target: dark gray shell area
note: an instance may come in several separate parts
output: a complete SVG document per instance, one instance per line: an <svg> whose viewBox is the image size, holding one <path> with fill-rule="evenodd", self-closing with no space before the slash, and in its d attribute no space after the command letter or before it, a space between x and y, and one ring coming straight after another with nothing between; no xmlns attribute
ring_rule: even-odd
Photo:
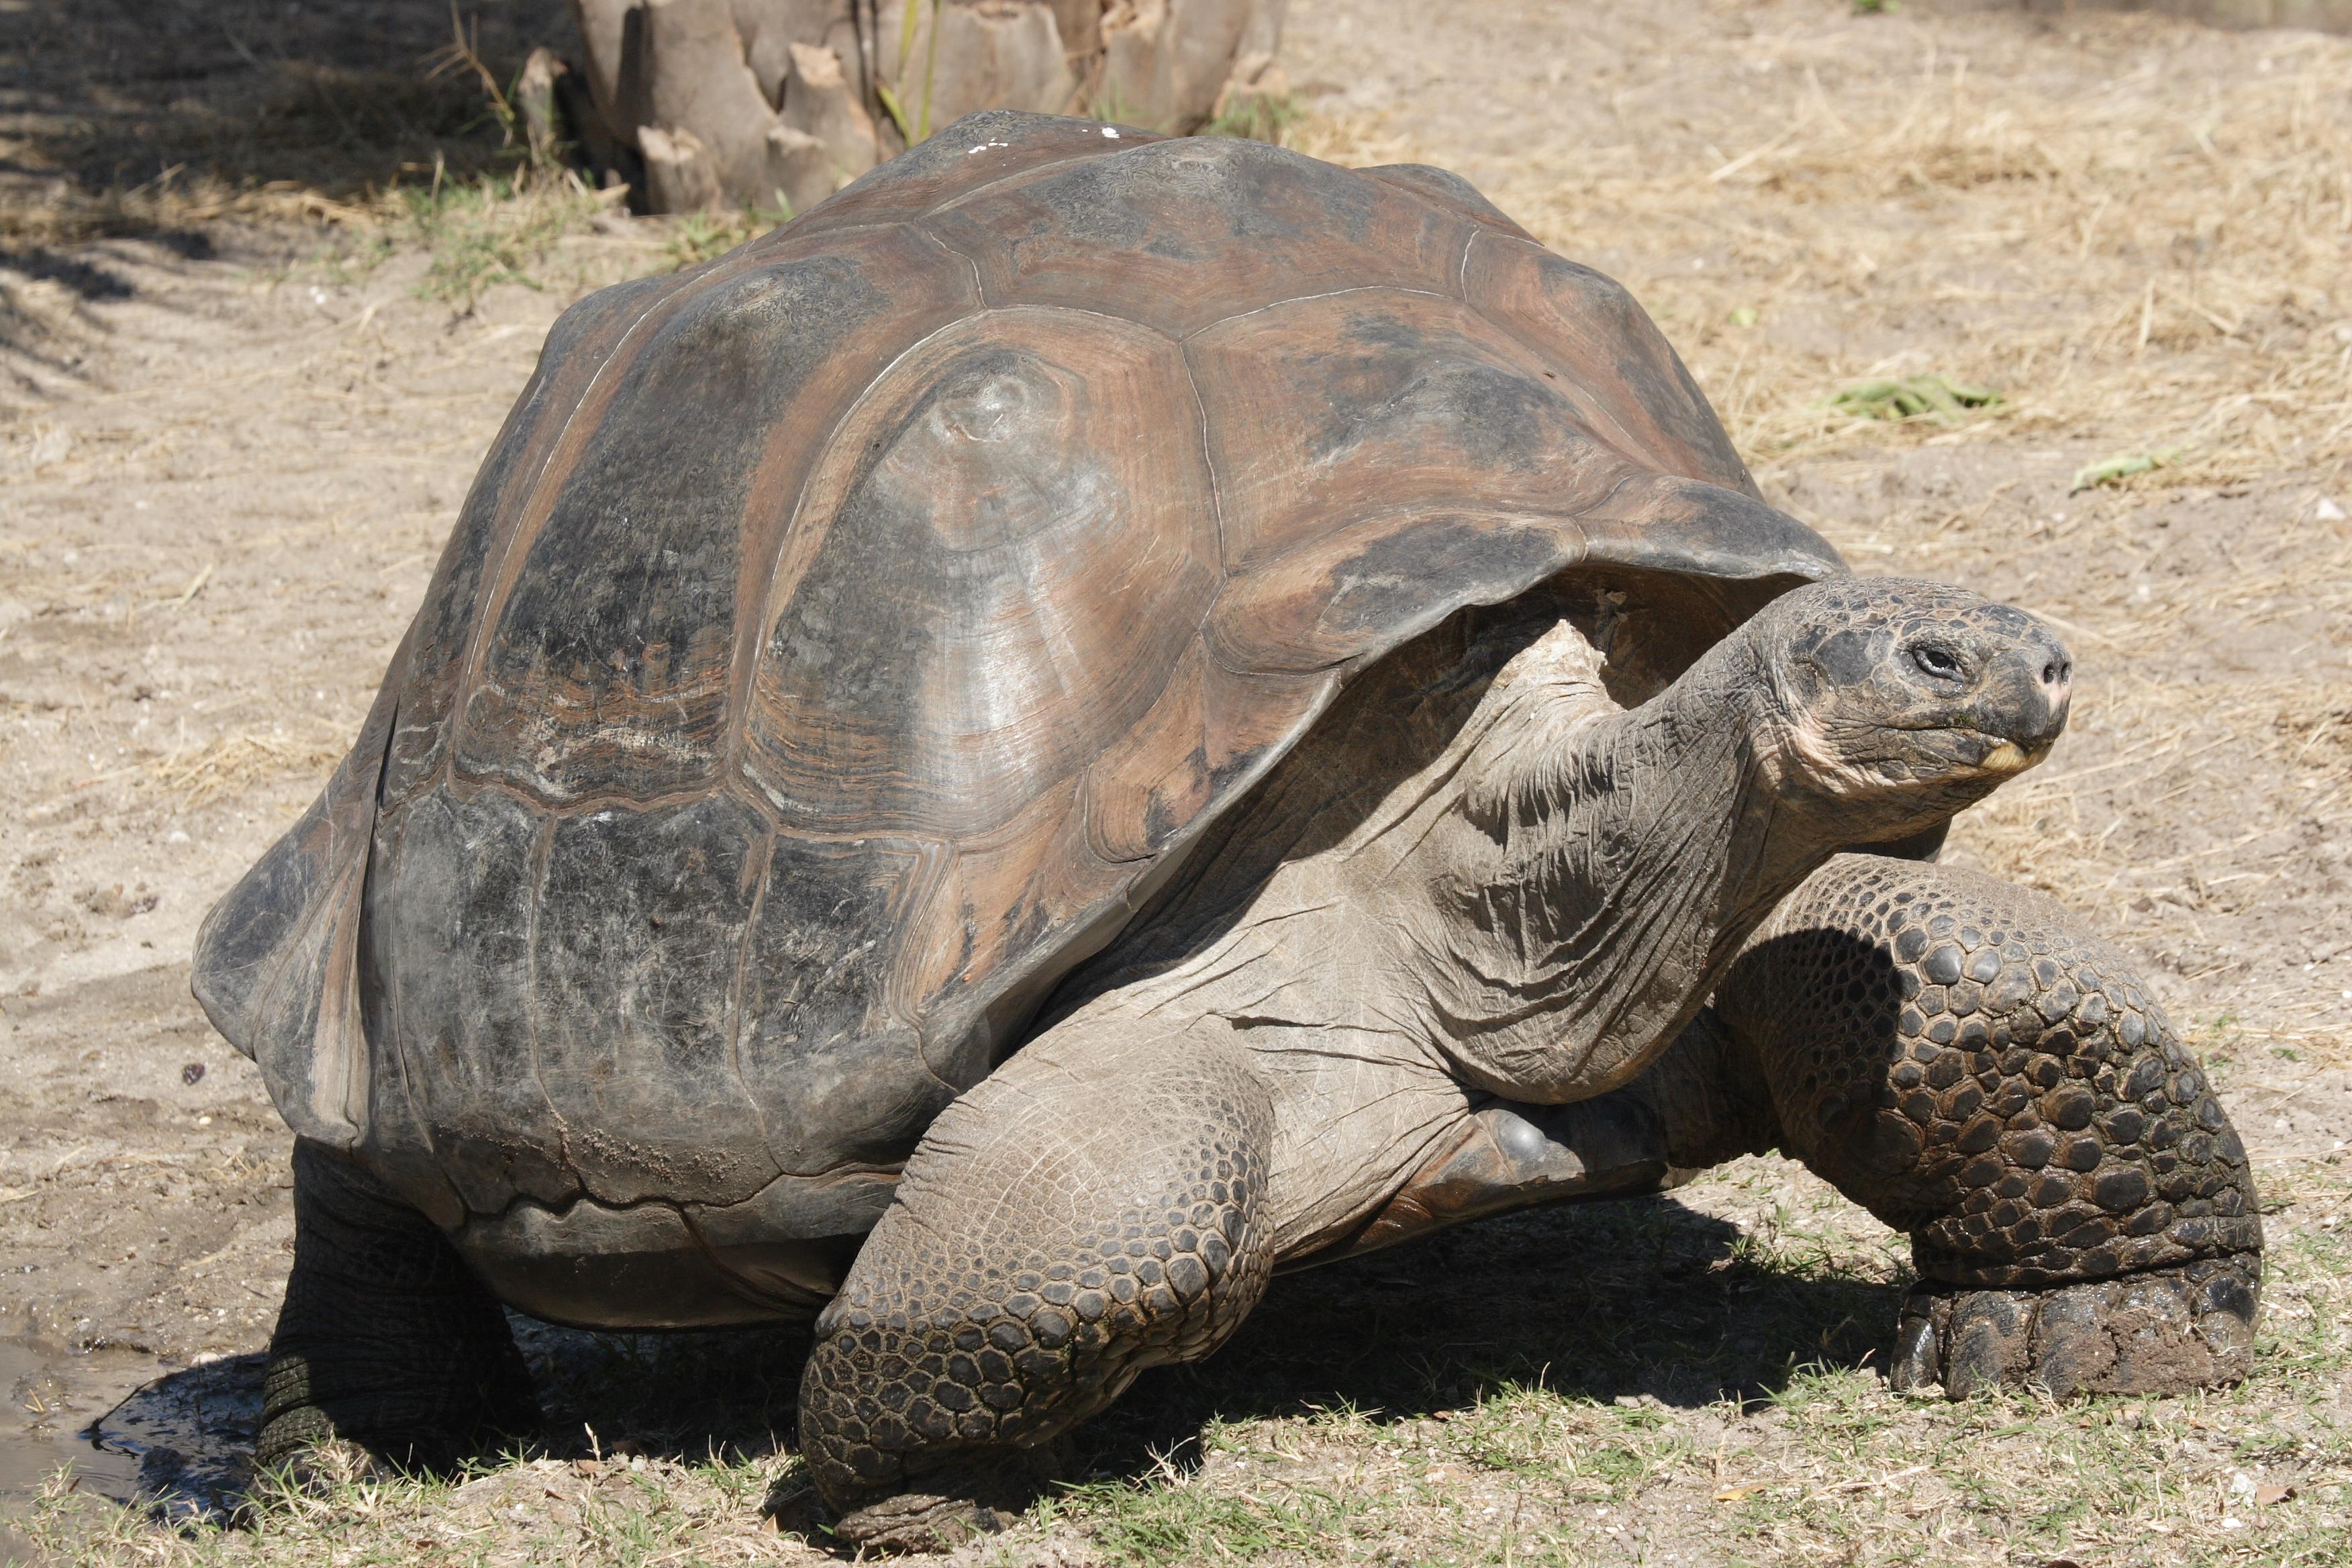
<svg viewBox="0 0 2352 1568"><path fill-rule="evenodd" d="M566 313L483 468L367 729L319 805L214 912L200 941L196 989L223 1032L255 1056L296 1131L353 1151L449 1228L509 1300L548 1316L625 1325L749 1321L821 1302L929 1120L1013 1047L1053 984L1111 938L1356 673L1456 614L1580 572L1685 581L1704 643L1790 585L1843 569L1816 535L1765 505L1674 353L1622 289L1538 247L1460 181L1429 169L1346 171L1256 142L1167 140L1080 121L987 114L961 122L783 228L696 271L609 289Z"/></svg>

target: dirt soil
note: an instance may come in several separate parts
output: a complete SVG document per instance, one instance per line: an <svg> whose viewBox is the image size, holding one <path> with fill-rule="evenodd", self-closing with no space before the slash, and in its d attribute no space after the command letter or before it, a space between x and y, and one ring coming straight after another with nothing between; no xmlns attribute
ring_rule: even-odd
<svg viewBox="0 0 2352 1568"><path fill-rule="evenodd" d="M2078 656L2075 722L2052 762L1960 823L1952 857L2046 889L2116 937L2215 1071L2272 1203L2273 1285L2255 1383L2204 1400L1947 1408L1896 1399L1874 1373L1905 1275L1894 1240L1792 1165L1751 1160L1663 1200L1523 1218L1284 1283L1217 1363L1146 1377L1091 1448L1096 1479L963 1554L976 1561L1940 1562L2342 1562L2352 1550L2352 1259L2342 1242L2352 1169L2352 43L2299 33L2218 33L2163 17L1923 5L1864 16L1845 0L1650 5L1487 0L1431 11L1377 0L1295 0L1286 47L1305 149L1348 162L1432 161L1461 171L1555 247L1627 281L1694 366L1775 500L1821 527L1862 569L1954 579L2049 615ZM421 63L448 35L443 0L0 0L0 1515L74 1457L95 1490L128 1489L137 1466L74 1436L137 1384L193 1367L235 1421L289 1262L288 1139L249 1065L213 1035L187 995L188 949L203 911L301 809L357 726L478 461L557 311L591 288L697 255L709 237L585 202L456 201L500 155L476 85ZM541 1454L455 1489L378 1489L224 1535L35 1509L0 1549L104 1560L398 1561L461 1547L478 1561L725 1561L823 1554L760 1511L789 1418L789 1365L722 1419L644 1395L740 1348L598 1342L618 1398L559 1335L538 1342L572 1425ZM2000 397L1944 421L1874 421L1828 401L1864 379L1933 375ZM494 67L568 33L557 4L467 4ZM2079 471L2111 458L2144 459L2116 483L2076 490Z"/></svg>

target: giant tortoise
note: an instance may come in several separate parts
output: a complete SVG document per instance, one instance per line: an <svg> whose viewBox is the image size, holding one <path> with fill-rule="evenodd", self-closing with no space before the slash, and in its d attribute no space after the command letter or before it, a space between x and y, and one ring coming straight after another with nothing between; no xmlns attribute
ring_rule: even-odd
<svg viewBox="0 0 2352 1568"><path fill-rule="evenodd" d="M1689 374L1624 289L1545 249L1455 176L1417 165L1348 171L1271 146L996 112L967 119L777 230L702 267L600 291L563 314L484 466L356 746L318 802L209 917L194 989L295 1131L296 1252L268 1376L261 1458L279 1460L331 1434L419 1462L534 1419L532 1394L499 1304L566 1324L650 1329L816 1319L798 1440L849 1533L896 1540L1114 1399L1144 1366L1210 1354L1260 1299L1271 1273L1529 1204L1654 1190L1740 1152L1781 1149L1912 1238L1919 1278L1895 1332L1897 1384L2168 1391L2244 1374L2262 1242L2243 1150L2195 1065L2127 965L2053 900L1933 862L1948 820L2047 752L2067 714L2069 656L2042 621L1951 586L1853 577L1821 537L1765 501Z"/></svg>

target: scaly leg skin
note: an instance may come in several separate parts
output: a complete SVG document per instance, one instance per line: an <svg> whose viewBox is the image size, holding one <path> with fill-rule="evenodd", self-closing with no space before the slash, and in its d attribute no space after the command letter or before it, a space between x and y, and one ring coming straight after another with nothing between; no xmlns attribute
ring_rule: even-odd
<svg viewBox="0 0 2352 1568"><path fill-rule="evenodd" d="M404 1468L443 1468L499 1436L530 1433L541 1420L529 1376L499 1306L438 1228L359 1167L320 1144L298 1140L294 1152L295 1257L266 1373L257 1464L267 1468L296 1460L306 1451L338 1436L356 1444L380 1461Z"/></svg>
<svg viewBox="0 0 2352 1568"><path fill-rule="evenodd" d="M1016 1506L1034 1486L1026 1455L1108 1405L1146 1366L1207 1356L1261 1298L1272 1262L1262 1212L1272 1143L1272 1102L1265 1085L1229 1045L1160 1035L1120 1034L1099 1024L1061 1027L1025 1047L935 1121L818 1329L801 1393L800 1443L823 1497L845 1513L835 1531L864 1549L936 1550L994 1523L991 1504Z"/></svg>
<svg viewBox="0 0 2352 1568"><path fill-rule="evenodd" d="M2245 1152L2204 1076L2121 957L2050 899L1957 868L1863 855L1839 856L1789 898L1731 967L1714 1001L1717 1020L1761 1063L1786 1150L1892 1226L1910 1232L1920 1280L1905 1303L1890 1377L1899 1389L1941 1385L1955 1400L1991 1386L2040 1385L2053 1394L2176 1392L2240 1381L2250 1372L2263 1234Z"/></svg>

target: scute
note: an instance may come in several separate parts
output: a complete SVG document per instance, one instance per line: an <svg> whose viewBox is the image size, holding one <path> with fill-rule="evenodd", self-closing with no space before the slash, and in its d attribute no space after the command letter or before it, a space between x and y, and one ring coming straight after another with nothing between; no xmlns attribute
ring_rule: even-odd
<svg viewBox="0 0 2352 1568"><path fill-rule="evenodd" d="M1285 745L1328 678L1319 668L1302 673L1244 673L1221 663L1205 636L1185 649L1152 709L1088 766L1080 806L1093 855L1113 864L1144 861L1162 855L1202 819L1211 802Z"/></svg>
<svg viewBox="0 0 2352 1568"><path fill-rule="evenodd" d="M1627 457L1596 437L1560 386L1559 373L1461 300L1391 289L1361 289L1294 300L1209 329L1190 345L1208 416L1230 555L1238 575L1378 516L1506 513L1570 521L1629 475Z"/></svg>
<svg viewBox="0 0 2352 1568"><path fill-rule="evenodd" d="M1622 286L1592 269L1556 256L1531 240L1488 233L1478 236L1465 255L1462 294L1516 339L1547 358L1560 374L1554 384L1596 436L1643 466L1757 496L1753 480L1696 383L1650 319ZM1626 388L1640 388L1639 396L1624 396Z"/></svg>
<svg viewBox="0 0 2352 1568"><path fill-rule="evenodd" d="M1402 187L1480 225L1519 238L1531 238L1522 227L1489 202L1469 181L1448 170L1423 164L1398 164L1366 167L1355 171L1361 176Z"/></svg>
<svg viewBox="0 0 2352 1568"><path fill-rule="evenodd" d="M730 1204L751 1194L777 1173L735 1059L736 985L767 862L767 824L755 811L723 795L678 805L604 808L553 820L535 907L530 1010L536 1021L536 1072L583 1188L603 1204L625 1205L656 1199Z"/></svg>
<svg viewBox="0 0 2352 1568"><path fill-rule="evenodd" d="M1163 139L1139 128L1005 110L985 110L964 117L897 158L881 164L795 221L749 245L755 251L793 240L828 238L852 227L912 223L951 201L1059 163L1094 158Z"/></svg>
<svg viewBox="0 0 2352 1568"><path fill-rule="evenodd" d="M371 1079L402 1093L445 1177L469 1209L492 1213L520 1193L547 1203L567 1200L580 1188L535 1067L531 941L539 873L534 853L543 823L522 801L490 791L462 798L436 792L380 821L362 911L360 965L373 1001Z"/></svg>
<svg viewBox="0 0 2352 1568"><path fill-rule="evenodd" d="M990 305L1051 304L1123 317L1179 335L1279 301L1336 289L1383 286L1450 293L1474 223L1417 195L1276 147L1234 139L1155 140L1116 153L1051 166L1029 179L984 189L949 204L923 219L928 230L972 261Z"/></svg>
<svg viewBox="0 0 2352 1568"><path fill-rule="evenodd" d="M381 789L386 803L401 802L424 783L442 753L463 668L473 639L485 580L501 563L511 521L567 425L562 412L575 406L639 311L632 307L656 291L657 279L641 279L602 291L566 311L551 329L538 364L470 489L412 630L396 726Z"/></svg>
<svg viewBox="0 0 2352 1568"><path fill-rule="evenodd" d="M314 809L207 921L195 984L226 1035L256 1055L289 1123L353 1149L446 1226L513 1299L619 1321L730 1321L819 1300L930 1117L1017 1046L1048 992L1171 879L1202 830L1291 749L1354 675L1456 614L1578 574L1641 580L1677 629L1654 639L1663 672L1793 584L1843 570L1821 539L1762 502L1689 375L1622 289L1538 247L1460 180L1423 168L1348 172L1276 148L993 113L961 121L782 228L694 271L607 290L567 312L488 460L359 745Z"/></svg>
<svg viewBox="0 0 2352 1568"><path fill-rule="evenodd" d="M1123 900L1141 867L1108 864L1089 852L1080 779L1072 777L1044 792L997 830L952 846L937 884L929 887L897 941L891 984L904 1011L919 1020L926 1059L934 1074L959 1091L980 1080L1013 1047L1046 990L1080 957L1108 941L1129 911Z"/></svg>
<svg viewBox="0 0 2352 1568"><path fill-rule="evenodd" d="M1220 573L1216 510L1180 348L1164 337L1125 321L1071 311L1020 310L979 313L926 340L878 379L829 441L784 549L806 566L776 581L774 616L756 668L745 725L746 770L786 826L819 831L908 834L944 842L993 831L1123 733L1151 703L1215 591Z"/></svg>
<svg viewBox="0 0 2352 1568"><path fill-rule="evenodd" d="M456 764L464 777L498 780L554 802L597 795L638 798L712 785L724 747L737 654L737 601L747 550L769 544L790 511L816 409L847 395L900 346L911 315L940 320L970 304L969 285L915 236L898 231L859 237L835 250L743 266L739 254L649 305L568 422L565 459L539 469L531 494L511 508L493 623L483 640ZM919 288L899 298L883 280L910 268L934 275L929 300Z"/></svg>
<svg viewBox="0 0 2352 1568"><path fill-rule="evenodd" d="M918 843L877 837L849 842L800 839L786 830L776 835L745 966L738 1054L744 1088L761 1114L766 1143L776 1168L793 1176L817 1176L848 1168L888 1168L953 1092L928 1068L913 1023L893 1011L890 989L894 936L929 889L940 854Z"/></svg>

